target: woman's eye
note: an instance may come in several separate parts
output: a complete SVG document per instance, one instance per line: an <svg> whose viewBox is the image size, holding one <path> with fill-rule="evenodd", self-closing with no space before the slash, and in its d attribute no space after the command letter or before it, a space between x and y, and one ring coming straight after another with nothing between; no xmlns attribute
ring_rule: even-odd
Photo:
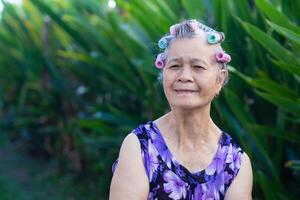
<svg viewBox="0 0 300 200"><path fill-rule="evenodd" d="M201 69L205 69L205 68L199 65L196 65L192 67L195 67L193 68Z"/></svg>
<svg viewBox="0 0 300 200"><path fill-rule="evenodd" d="M180 66L178 65L174 65L170 66L170 68L178 68Z"/></svg>

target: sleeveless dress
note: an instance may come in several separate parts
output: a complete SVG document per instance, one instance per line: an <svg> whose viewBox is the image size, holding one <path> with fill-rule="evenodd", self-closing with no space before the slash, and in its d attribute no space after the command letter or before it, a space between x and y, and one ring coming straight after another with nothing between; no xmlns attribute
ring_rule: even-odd
<svg viewBox="0 0 300 200"><path fill-rule="evenodd" d="M193 173L191 172L174 159L164 140L160 131L153 121L150 121L145 124L140 125L132 131L138 138L141 146L141 154L149 182L149 189L148 200L202 200L220 200L224 199L225 194L228 188L236 176L240 168L243 151L235 141L231 137L228 133L222 132L221 136L218 142L218 149L208 167L200 171ZM112 171L114 174L118 160L118 159L112 164Z"/></svg>

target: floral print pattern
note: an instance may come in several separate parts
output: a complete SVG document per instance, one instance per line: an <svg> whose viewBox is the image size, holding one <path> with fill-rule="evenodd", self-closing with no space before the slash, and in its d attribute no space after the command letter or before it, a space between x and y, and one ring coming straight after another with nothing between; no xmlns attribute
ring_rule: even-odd
<svg viewBox="0 0 300 200"><path fill-rule="evenodd" d="M145 171L149 180L149 186L150 190L148 196L148 200L220 200L224 199L226 191L236 176L240 168L243 151L235 141L231 137L228 133L223 132L218 142L218 148L211 163L207 167L206 169L196 172L191 172L177 161L173 157L164 140L160 131L154 122L150 121L145 124L140 125L132 131L139 139L141 147L141 153L145 167ZM114 172L118 161L117 159L112 166L112 171Z"/></svg>
<svg viewBox="0 0 300 200"><path fill-rule="evenodd" d="M187 191L186 188L188 185L188 184L181 180L175 173L170 170L168 170L163 174L163 178L166 183L163 184L165 193L166 192L171 194L169 196L171 199L178 200L185 198L186 196Z"/></svg>

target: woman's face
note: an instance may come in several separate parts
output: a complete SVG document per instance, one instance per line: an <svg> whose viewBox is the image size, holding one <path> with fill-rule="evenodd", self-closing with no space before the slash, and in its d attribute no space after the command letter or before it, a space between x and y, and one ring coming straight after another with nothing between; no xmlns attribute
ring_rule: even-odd
<svg viewBox="0 0 300 200"><path fill-rule="evenodd" d="M163 86L166 97L171 107L177 107L183 109L190 109L200 107L204 107L210 104L214 97L221 89L225 76L225 70L220 70L220 78L217 82L217 64L215 60L215 54L221 49L219 45L211 45L207 44L206 37L204 34L191 38L182 38L176 39L170 44L167 56L166 64L163 70Z"/></svg>

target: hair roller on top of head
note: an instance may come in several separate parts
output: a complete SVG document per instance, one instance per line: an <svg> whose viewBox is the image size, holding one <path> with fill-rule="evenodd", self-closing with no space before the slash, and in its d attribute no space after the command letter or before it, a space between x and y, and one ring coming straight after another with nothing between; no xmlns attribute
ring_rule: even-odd
<svg viewBox="0 0 300 200"><path fill-rule="evenodd" d="M175 36L176 36L176 26L179 24L175 24L171 26L170 27L170 35Z"/></svg>
<svg viewBox="0 0 300 200"><path fill-rule="evenodd" d="M223 32L219 32L203 24L197 20L195 19L190 19L180 23L171 25L169 29L169 33L162 37L158 42L158 46L163 52L159 53L157 57L155 62L155 66L159 69L162 69L165 65L166 53L170 44L171 41L177 38L188 37L192 37L202 31L206 33L207 39L206 39L208 43L212 45L217 44L223 42L225 38L225 34ZM228 63L231 59L230 55L229 55L224 52L220 52L215 55L217 62Z"/></svg>
<svg viewBox="0 0 300 200"><path fill-rule="evenodd" d="M199 25L200 29L201 29L205 32L209 33L210 32L217 32L215 30L201 23L199 23Z"/></svg>
<svg viewBox="0 0 300 200"><path fill-rule="evenodd" d="M192 29L192 31L194 31L195 32L198 28L199 30L199 23L195 20L191 20L191 22L189 24Z"/></svg>

